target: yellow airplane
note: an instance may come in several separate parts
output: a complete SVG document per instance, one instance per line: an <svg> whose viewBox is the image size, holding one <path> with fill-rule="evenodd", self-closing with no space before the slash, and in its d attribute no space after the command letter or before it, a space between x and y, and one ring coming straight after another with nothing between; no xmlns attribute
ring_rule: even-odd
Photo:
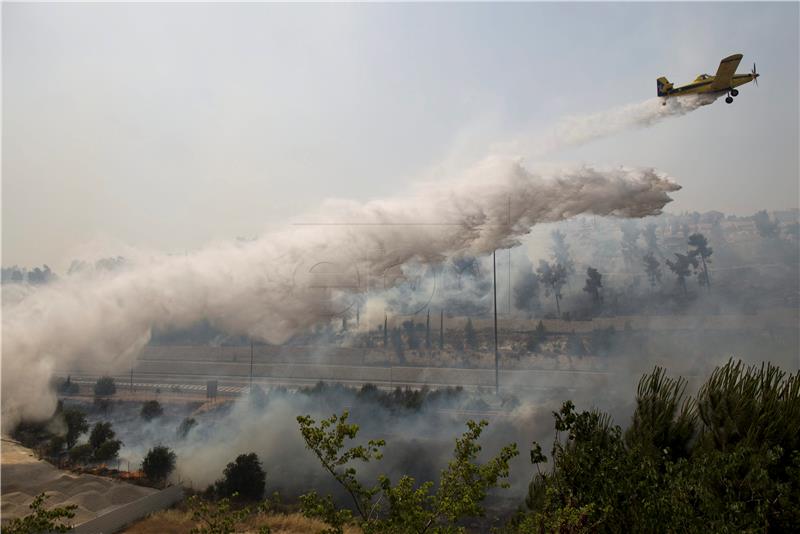
<svg viewBox="0 0 800 534"><path fill-rule="evenodd" d="M702 74L696 77L694 81L683 86L675 87L664 77L657 78L657 96L665 98L661 105L666 105L666 100L671 97L692 94L715 94L728 93L725 101L729 104L733 102L733 97L738 96L738 91L735 87L754 81L758 85L757 80L759 76L754 62L752 73L746 74L735 74L736 70L742 58L742 54L735 54L721 60L719 67L715 75Z"/></svg>

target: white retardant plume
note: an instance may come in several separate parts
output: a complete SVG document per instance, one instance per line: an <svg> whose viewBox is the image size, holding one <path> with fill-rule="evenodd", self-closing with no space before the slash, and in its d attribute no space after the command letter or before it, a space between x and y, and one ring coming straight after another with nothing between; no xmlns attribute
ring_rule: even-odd
<svg viewBox="0 0 800 534"><path fill-rule="evenodd" d="M664 99L660 97L652 98L639 103L625 105L594 113L567 116L556 123L554 127L543 136L522 142L518 140L500 149L501 152L519 153L526 145L536 147L531 155L538 156L552 153L562 149L580 145L626 131L640 129L652 126L668 118L682 116L712 103L718 99L721 94L704 94L700 95L689 95Z"/></svg>
<svg viewBox="0 0 800 534"><path fill-rule="evenodd" d="M251 242L212 246L184 256L163 256L138 260L120 271L70 276L40 287L18 301L3 304L2 406L4 426L23 417L40 418L50 416L57 400L48 385L54 370L68 370L84 365L112 374L127 370L140 349L149 341L152 329L184 328L206 318L214 327L232 334L243 334L271 342L280 342L295 333L347 311L349 295L393 285L393 273L408 261L431 263L459 254L481 255L511 245L537 223L558 221L583 213L637 218L658 214L679 186L653 169L573 167L539 173L527 170L516 161L490 158L458 178L413 186L411 196L359 203L339 201L326 203L320 211L281 232L271 233Z"/></svg>

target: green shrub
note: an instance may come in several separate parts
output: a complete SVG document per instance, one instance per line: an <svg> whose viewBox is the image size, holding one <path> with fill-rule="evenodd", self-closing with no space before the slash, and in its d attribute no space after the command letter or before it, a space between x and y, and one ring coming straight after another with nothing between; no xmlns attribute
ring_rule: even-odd
<svg viewBox="0 0 800 534"><path fill-rule="evenodd" d="M89 443L93 449L97 449L105 442L114 439L115 433L110 422L97 422L92 428L89 439Z"/></svg>
<svg viewBox="0 0 800 534"><path fill-rule="evenodd" d="M214 486L216 494L223 497L232 497L235 493L245 500L259 500L263 495L265 486L266 474L258 457L255 453L238 455L234 462L228 463L224 471L223 478L217 481Z"/></svg>
<svg viewBox="0 0 800 534"><path fill-rule="evenodd" d="M349 414L345 412L317 423L309 416L297 417L306 445L318 458L323 466L350 495L362 530L366 533L399 532L453 532L462 530L454 526L465 519L484 515L483 503L490 488L508 486L505 481L509 473L508 461L518 454L515 443L504 447L499 454L483 463L476 461L481 448L477 442L487 422L467 421L467 431L457 440L453 459L442 472L436 490L432 481L419 484L410 476L402 476L394 486L388 477L381 475L373 486L365 486L358 480L353 462L366 462L382 459L383 440L370 440L366 444L346 448L345 441L357 438L358 426L347 422ZM350 510L337 508L331 496L321 497L314 491L301 497L302 509L306 516L321 520L330 526L329 532L341 533L353 516Z"/></svg>
<svg viewBox="0 0 800 534"><path fill-rule="evenodd" d="M740 362L731 361L714 371L694 399L685 396L685 380L667 378L660 367L640 380L632 424L624 434L608 415L597 411L577 412L570 400L554 415L556 434L552 450L552 468L544 473L538 467L547 461L536 443L530 457L538 472L530 483L527 503L532 512L520 522L541 531L644 532L798 532L800 517L800 383L797 373L789 376L770 364L747 368ZM569 530L577 525L586 530Z"/></svg>
<svg viewBox="0 0 800 534"><path fill-rule="evenodd" d="M94 450L93 455L93 459L98 462L107 462L116 459L122 444L120 440L107 440Z"/></svg>
<svg viewBox="0 0 800 534"><path fill-rule="evenodd" d="M67 408L62 411L62 417L67 427L67 431L65 436L65 440L67 448L72 448L76 443L79 437L83 434L88 431L89 427L86 418L86 414L77 408Z"/></svg>
<svg viewBox="0 0 800 534"><path fill-rule="evenodd" d="M176 432L178 437L182 439L187 437L192 428L193 428L197 425L197 421L191 417L187 417L183 419Z"/></svg>
<svg viewBox="0 0 800 534"><path fill-rule="evenodd" d="M76 463L84 463L89 462L92 458L93 453L94 449L90 444L86 443L86 444L77 445L69 450L69 458L71 462Z"/></svg>
<svg viewBox="0 0 800 534"><path fill-rule="evenodd" d="M13 519L3 526L3 532L10 534L28 534L51 533L55 532L62 533L67 532L72 529L68 523L63 522L64 519L70 519L75 517L75 512L77 505L70 505L62 507L58 507L48 510L44 509L44 502L48 497L44 492L35 497L33 501L29 506L31 513L21 518Z"/></svg>
<svg viewBox="0 0 800 534"><path fill-rule="evenodd" d="M142 469L146 477L152 481L159 482L165 480L170 474L174 470L176 459L175 453L165 446L156 446L149 450L142 463Z"/></svg>
<svg viewBox="0 0 800 534"><path fill-rule="evenodd" d="M142 418L148 421L160 416L163 415L163 409L160 404L157 400L150 400L143 403L140 414Z"/></svg>
<svg viewBox="0 0 800 534"><path fill-rule="evenodd" d="M94 386L94 395L99 397L115 395L116 391L116 387L115 382L113 377L107 376L101 376L96 382Z"/></svg>

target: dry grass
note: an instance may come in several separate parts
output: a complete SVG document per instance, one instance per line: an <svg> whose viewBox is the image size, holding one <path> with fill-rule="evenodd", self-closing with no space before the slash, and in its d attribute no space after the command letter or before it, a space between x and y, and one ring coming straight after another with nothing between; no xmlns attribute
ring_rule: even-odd
<svg viewBox="0 0 800 534"><path fill-rule="evenodd" d="M262 525L269 525L273 534L296 534L318 532L327 527L322 522L306 518L298 513L293 513L289 514L261 514L254 518L252 522L248 525L254 527ZM349 526L344 529L345 534L360 534L361 530L354 526Z"/></svg>
<svg viewBox="0 0 800 534"><path fill-rule="evenodd" d="M188 511L177 509L169 509L152 514L145 518L127 527L121 532L140 534L188 534L191 529L195 526Z"/></svg>
<svg viewBox="0 0 800 534"><path fill-rule="evenodd" d="M324 524L318 521L306 518L297 512L288 514L258 514L250 517L246 522L239 526L238 533L256 533L261 525L269 526L273 534L302 534L319 532L325 528ZM142 520L131 525L121 532L128 534L188 534L196 524L191 518L190 512L176 508L155 513ZM350 526L345 529L345 534L360 534L361 530L354 526Z"/></svg>

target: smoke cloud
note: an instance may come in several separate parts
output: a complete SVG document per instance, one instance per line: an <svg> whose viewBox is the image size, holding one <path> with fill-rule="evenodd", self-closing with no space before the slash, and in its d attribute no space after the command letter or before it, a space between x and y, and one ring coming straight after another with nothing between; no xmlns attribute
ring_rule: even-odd
<svg viewBox="0 0 800 534"><path fill-rule="evenodd" d="M658 215L679 185L655 169L579 167L525 168L517 158L490 157L455 177L412 185L407 196L360 203L334 199L282 231L270 233L254 241L215 245L183 256L141 255L117 270L80 272L35 289L4 291L2 381L3 425L23 417L42 418L50 415L57 399L48 386L55 369L80 367L83 362L111 373L125 370L148 341L153 329L185 328L205 318L217 329L278 343L315 324L342 315L355 305L355 295L394 287L407 263L435 264L457 255L480 255L512 246L536 224L561 221L580 214L627 217ZM631 129L649 126L667 117L682 115L713 101L714 97L670 99L663 107L659 98L594 114L563 119L540 145L542 153Z"/></svg>
<svg viewBox="0 0 800 534"><path fill-rule="evenodd" d="M68 277L30 293L22 299L5 306L3 317L3 413L42 418L50 414L56 399L51 395L42 397L55 366L72 366L84 361L100 362L110 372L123 370L149 340L152 329L184 328L206 317L218 329L277 343L316 323L348 311L352 294L393 285L393 272L408 261L438 262L457 254L485 254L496 248L510 247L535 224L562 220L582 213L636 217L657 214L670 199L668 193L680 188L668 177L652 169L575 167L540 173L526 169L514 160L488 159L458 179L416 185L411 196L363 203L330 201L318 213L281 232L269 234L253 242L214 246L182 257L164 256L137 263L122 271L95 276Z"/></svg>

